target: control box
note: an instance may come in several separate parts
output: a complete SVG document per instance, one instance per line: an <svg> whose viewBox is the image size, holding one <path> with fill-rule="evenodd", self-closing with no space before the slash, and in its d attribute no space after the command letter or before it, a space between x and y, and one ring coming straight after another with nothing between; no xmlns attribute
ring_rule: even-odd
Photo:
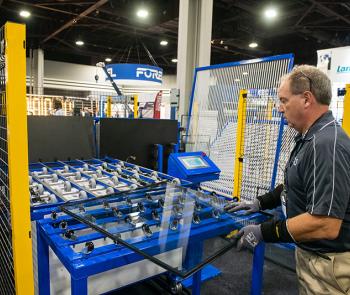
<svg viewBox="0 0 350 295"><path fill-rule="evenodd" d="M202 182L208 181L215 180L219 178L220 170L210 158L203 152L187 152L183 153L174 153L170 154L168 161L168 174L172 176L192 182L194 184L198 184Z"/></svg>

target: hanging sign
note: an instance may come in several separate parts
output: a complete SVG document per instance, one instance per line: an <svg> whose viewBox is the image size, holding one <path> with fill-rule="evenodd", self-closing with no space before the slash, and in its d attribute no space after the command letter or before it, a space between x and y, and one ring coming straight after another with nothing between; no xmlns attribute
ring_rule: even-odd
<svg viewBox="0 0 350 295"><path fill-rule="evenodd" d="M343 47L328 49L318 50L317 52L318 56L318 60L317 67L324 71L330 78L333 83L335 82L344 83L349 83L350 79L350 46Z"/></svg>
<svg viewBox="0 0 350 295"><path fill-rule="evenodd" d="M151 85L158 85L162 84L163 69L158 67L142 64L129 64L123 63L125 64L110 64L106 65L106 68L109 73L114 81L119 85L146 85L144 86Z"/></svg>

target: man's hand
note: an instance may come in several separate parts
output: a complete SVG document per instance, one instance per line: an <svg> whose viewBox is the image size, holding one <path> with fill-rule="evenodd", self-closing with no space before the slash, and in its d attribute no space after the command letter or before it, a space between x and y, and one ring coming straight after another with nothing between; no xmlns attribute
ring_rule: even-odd
<svg viewBox="0 0 350 295"><path fill-rule="evenodd" d="M237 236L241 236L237 244L237 250L239 251L243 248L254 248L263 240L260 223L259 225L249 225L242 228L237 235Z"/></svg>
<svg viewBox="0 0 350 295"><path fill-rule="evenodd" d="M260 210L260 205L259 200L256 199L252 202L232 202L228 204L224 207L224 210L227 212L235 212L241 210L245 210L247 211L243 214L245 215L257 212Z"/></svg>

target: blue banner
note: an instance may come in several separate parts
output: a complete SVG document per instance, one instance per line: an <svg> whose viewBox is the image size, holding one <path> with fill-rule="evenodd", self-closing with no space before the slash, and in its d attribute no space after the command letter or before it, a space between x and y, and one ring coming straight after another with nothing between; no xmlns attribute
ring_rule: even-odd
<svg viewBox="0 0 350 295"><path fill-rule="evenodd" d="M162 83L163 69L158 67L142 64L127 64L110 64L106 65L106 69L111 76L113 80L119 81L123 81L148 82L160 84Z"/></svg>

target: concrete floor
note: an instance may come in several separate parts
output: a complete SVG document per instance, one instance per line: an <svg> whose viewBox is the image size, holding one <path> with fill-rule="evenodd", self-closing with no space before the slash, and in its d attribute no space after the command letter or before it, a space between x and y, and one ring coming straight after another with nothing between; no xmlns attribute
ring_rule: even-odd
<svg viewBox="0 0 350 295"><path fill-rule="evenodd" d="M241 295L250 294L251 290L251 278L252 260L253 256L250 251L246 250L238 252L235 248L228 252L216 260L213 264L221 270L221 275L202 284L201 295ZM265 260L264 271L263 294L284 295L298 295L297 278L295 272L291 270L276 264L268 260ZM169 293L158 288L151 282L143 282L112 293L114 295L131 295L135 294L150 295L164 295ZM294 256L291 250L283 250L273 247L266 247L266 253L273 257L277 257L280 263L288 265L293 270Z"/></svg>
<svg viewBox="0 0 350 295"><path fill-rule="evenodd" d="M213 279L202 284L201 293L203 295L210 295L214 294L221 295L241 295L250 294L251 288L251 278L252 260L253 256L251 252L245 250L238 252L234 249L233 249L216 260L213 265L217 267L222 271L221 275ZM298 295L297 278L295 272L289 270L270 261L265 260L264 269L263 294L284 295Z"/></svg>

